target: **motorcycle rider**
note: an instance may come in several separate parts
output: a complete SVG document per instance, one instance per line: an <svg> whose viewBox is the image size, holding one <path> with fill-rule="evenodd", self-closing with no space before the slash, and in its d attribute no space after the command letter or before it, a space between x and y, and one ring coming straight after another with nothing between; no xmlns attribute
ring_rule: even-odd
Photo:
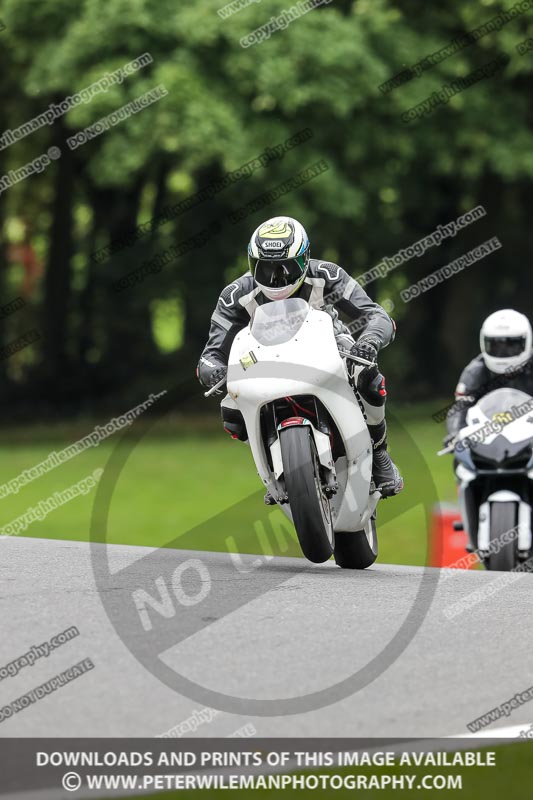
<svg viewBox="0 0 533 800"><path fill-rule="evenodd" d="M466 422L467 411L483 396L496 389L505 387L517 389L533 396L533 360L532 327L526 316L512 309L502 309L491 314L483 323L480 333L480 343L481 353L466 366L461 374L455 392L455 402L448 413L446 420L447 434L444 440L445 447L449 445Z"/></svg>
<svg viewBox="0 0 533 800"><path fill-rule="evenodd" d="M204 387L211 388L225 378L231 345L237 332L246 326L258 305L292 296L303 298L313 307L327 312L332 318L337 343L340 349L374 362L380 349L393 341L396 327L382 307L372 301L358 283L339 266L330 262L310 258L309 240L303 226L291 217L277 216L256 227L248 246L249 271L223 290L211 318L209 337L198 364L197 374ZM403 481L387 450L385 411L386 392L385 381L376 364L361 371L357 383L357 391L362 403L373 445L373 480L384 497L398 494L403 487ZM243 419L231 398L227 397L222 401L222 416L225 430L244 442L247 437ZM339 318L338 310L349 316L359 334L356 342ZM351 380L353 380L354 361L349 360L347 365ZM275 502L267 495L265 502Z"/></svg>

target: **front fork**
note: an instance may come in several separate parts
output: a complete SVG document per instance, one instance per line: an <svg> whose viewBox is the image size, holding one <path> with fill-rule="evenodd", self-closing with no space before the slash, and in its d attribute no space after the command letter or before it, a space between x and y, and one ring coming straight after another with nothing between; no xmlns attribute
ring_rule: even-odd
<svg viewBox="0 0 533 800"><path fill-rule="evenodd" d="M321 469L323 481L323 489L326 496L330 497L338 491L338 485L329 435L317 429L306 417L289 417L277 425L276 436L269 446L275 480L278 481L283 472L283 465L281 453L280 435L285 428L297 426L310 428ZM286 494L279 502L287 502Z"/></svg>
<svg viewBox="0 0 533 800"><path fill-rule="evenodd" d="M322 419L322 409L315 400L314 405L315 425L305 416L297 416L298 409L292 408L293 416L286 416L286 408L279 415L274 403L264 407L261 413L261 432L269 464L276 481L276 486L278 490L284 482L281 478L283 471L280 442L280 434L283 428L295 425L304 426L309 426L313 437L319 462L324 493L329 497L333 496L338 490L338 484L335 469L330 427L327 422ZM277 501L281 504L289 501L284 490L277 493ZM302 415L310 411L300 406ZM287 398L289 404L300 405L291 399Z"/></svg>
<svg viewBox="0 0 533 800"><path fill-rule="evenodd" d="M531 524L531 506L516 493L508 490L499 490L493 493L479 506L479 517L477 543L478 550L482 553L489 552L490 544L491 511L494 504L501 502L511 502L516 503L518 510L517 518L518 522L517 526L518 530L517 545L520 560L525 560L529 555L532 543Z"/></svg>

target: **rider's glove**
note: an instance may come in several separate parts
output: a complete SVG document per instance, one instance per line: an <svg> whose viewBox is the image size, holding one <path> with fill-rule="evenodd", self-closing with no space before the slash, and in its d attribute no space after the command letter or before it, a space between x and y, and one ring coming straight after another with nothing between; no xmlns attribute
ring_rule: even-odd
<svg viewBox="0 0 533 800"><path fill-rule="evenodd" d="M209 388L213 387L223 379L225 380L227 375L227 367L221 366L213 371L209 376L208 381ZM221 394L224 387L221 387L215 391L214 394Z"/></svg>
<svg viewBox="0 0 533 800"><path fill-rule="evenodd" d="M375 362L377 358L379 348L379 344L375 339L371 338L361 337L353 346L351 349L351 354L357 357L366 359L368 361Z"/></svg>

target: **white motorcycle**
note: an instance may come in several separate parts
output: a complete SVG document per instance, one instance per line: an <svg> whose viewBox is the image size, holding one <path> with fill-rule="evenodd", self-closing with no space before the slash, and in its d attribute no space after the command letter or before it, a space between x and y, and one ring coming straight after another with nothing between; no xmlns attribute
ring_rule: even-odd
<svg viewBox="0 0 533 800"><path fill-rule="evenodd" d="M487 394L468 410L465 425L449 446L439 451L439 455L455 452L454 468L458 485L462 522L454 525L457 530L466 529L469 537L468 551L477 552L485 567L490 570L510 571L530 557L532 548L531 509L533 498L533 399L523 391L502 387Z"/></svg>
<svg viewBox="0 0 533 800"><path fill-rule="evenodd" d="M358 363L356 374L371 362L340 352L335 339L332 320L328 313L312 308L302 298L291 298L265 304L257 308L249 325L236 335L230 353L227 378L228 396L243 416L253 457L260 477L268 491L294 525L302 551L311 562L321 563L334 555L336 563L342 568L365 569L377 559L376 507L381 495L372 482L372 444L362 410L349 382L345 358L351 358Z"/></svg>

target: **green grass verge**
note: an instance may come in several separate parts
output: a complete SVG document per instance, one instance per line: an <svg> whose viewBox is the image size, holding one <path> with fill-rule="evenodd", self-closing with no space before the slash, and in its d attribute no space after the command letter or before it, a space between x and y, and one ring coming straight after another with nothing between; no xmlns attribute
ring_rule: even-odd
<svg viewBox="0 0 533 800"><path fill-rule="evenodd" d="M180 546L210 550L222 550L232 546L230 537L239 529L239 548L241 552L260 552L257 533L265 514L283 516L280 511L265 510L261 502L261 488L248 447L224 435L217 417L199 420L181 419L161 421L149 429L132 451L121 471L111 503L107 542L156 546ZM436 407L404 409L397 413L391 412L391 450L405 477L406 487L402 496L381 503L379 512L380 558L383 562L425 564L427 529L425 513L419 501L423 495L427 502L453 500L455 493L450 459L434 455L441 442L443 427L430 418ZM23 486L17 494L9 494L0 501L2 527L56 492L60 492L106 465L121 437L119 433ZM0 437L0 485L47 458L51 451L59 451L91 432L95 423L89 422L50 427L40 426L1 432ZM91 514L95 493L94 489L85 496L79 496L54 510L42 520L33 521L20 536L83 540L89 540ZM428 488L433 480L437 494ZM413 450L415 443L421 458Z"/></svg>

